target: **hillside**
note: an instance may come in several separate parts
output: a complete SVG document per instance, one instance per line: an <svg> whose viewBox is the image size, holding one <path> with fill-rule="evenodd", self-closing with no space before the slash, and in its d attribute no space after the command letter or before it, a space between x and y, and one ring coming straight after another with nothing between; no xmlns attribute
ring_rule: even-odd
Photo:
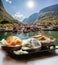
<svg viewBox="0 0 58 65"><path fill-rule="evenodd" d="M43 8L42 11L41 9L39 13L43 13L49 11L58 11L58 4L50 6L49 6L45 8Z"/></svg>
<svg viewBox="0 0 58 65"><path fill-rule="evenodd" d="M11 15L7 13L2 3L2 0L0 0L0 23L19 23L17 22L21 23L20 22L14 19Z"/></svg>
<svg viewBox="0 0 58 65"><path fill-rule="evenodd" d="M39 14L38 21L36 21L36 23L40 23L49 24L49 23L54 25L57 24L58 24L58 4L54 5L53 5L45 8L40 11Z"/></svg>
<svg viewBox="0 0 58 65"><path fill-rule="evenodd" d="M38 19L38 13L35 13L29 16L29 17L24 19L23 22L24 24L28 24L32 23Z"/></svg>

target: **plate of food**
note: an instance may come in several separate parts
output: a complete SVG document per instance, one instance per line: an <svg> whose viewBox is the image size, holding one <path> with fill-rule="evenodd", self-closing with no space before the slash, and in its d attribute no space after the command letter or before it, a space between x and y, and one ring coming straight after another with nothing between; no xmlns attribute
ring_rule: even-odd
<svg viewBox="0 0 58 65"><path fill-rule="evenodd" d="M55 41L56 39L54 37L43 34L39 34L41 35L34 36L32 37L40 41L43 47L44 46L55 45Z"/></svg>
<svg viewBox="0 0 58 65"><path fill-rule="evenodd" d="M36 51L37 49L40 50L42 45L41 45L40 41L37 40L33 38L29 38L31 39L27 39L25 43L23 44L21 49L27 51Z"/></svg>
<svg viewBox="0 0 58 65"><path fill-rule="evenodd" d="M12 51L20 49L22 45L22 40L19 38L15 36L10 36L5 39L3 39L0 41L2 49L6 51Z"/></svg>
<svg viewBox="0 0 58 65"><path fill-rule="evenodd" d="M48 52L56 50L55 49L55 38L51 37L53 36L48 36L44 34L39 34L41 35L34 36L31 38L25 40L21 40L19 37L13 36L8 37L5 39L3 39L1 40L2 46L1 46L3 50L4 48L5 52L6 50L8 54L15 57L21 57L25 56L23 57L27 56L34 55L41 52L48 51Z"/></svg>

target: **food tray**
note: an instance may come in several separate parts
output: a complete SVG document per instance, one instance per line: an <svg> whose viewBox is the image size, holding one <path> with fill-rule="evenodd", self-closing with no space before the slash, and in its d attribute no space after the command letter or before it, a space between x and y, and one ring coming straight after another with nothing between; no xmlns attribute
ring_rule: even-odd
<svg viewBox="0 0 58 65"><path fill-rule="evenodd" d="M55 51L55 46L54 44L54 49L52 50L45 48L47 47L42 47L42 49L41 50L31 51L27 54L17 55L13 53L15 52L11 51L8 51L7 54L11 57L16 59L29 58L36 56L38 56L50 53Z"/></svg>

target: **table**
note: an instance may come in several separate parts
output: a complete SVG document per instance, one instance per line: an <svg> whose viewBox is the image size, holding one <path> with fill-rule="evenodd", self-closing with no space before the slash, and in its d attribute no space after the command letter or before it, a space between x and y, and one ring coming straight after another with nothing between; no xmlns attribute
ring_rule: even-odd
<svg viewBox="0 0 58 65"><path fill-rule="evenodd" d="M5 52L0 49L0 65L58 65L58 49L55 50L55 53L44 55L36 57L31 58L29 59L17 60L12 58L7 55L6 54Z"/></svg>

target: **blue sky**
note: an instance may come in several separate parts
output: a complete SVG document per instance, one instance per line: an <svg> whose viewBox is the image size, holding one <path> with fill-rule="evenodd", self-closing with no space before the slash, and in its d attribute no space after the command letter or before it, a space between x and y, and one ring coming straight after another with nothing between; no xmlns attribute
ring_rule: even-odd
<svg viewBox="0 0 58 65"><path fill-rule="evenodd" d="M32 1L35 3L34 4L33 8L31 8L27 7L27 2L30 1L32 0L6 0L2 0L4 6L7 12L10 14L15 18L22 21L23 19L29 17L31 14L39 12L41 9L51 5L58 4L58 0L33 0Z"/></svg>

